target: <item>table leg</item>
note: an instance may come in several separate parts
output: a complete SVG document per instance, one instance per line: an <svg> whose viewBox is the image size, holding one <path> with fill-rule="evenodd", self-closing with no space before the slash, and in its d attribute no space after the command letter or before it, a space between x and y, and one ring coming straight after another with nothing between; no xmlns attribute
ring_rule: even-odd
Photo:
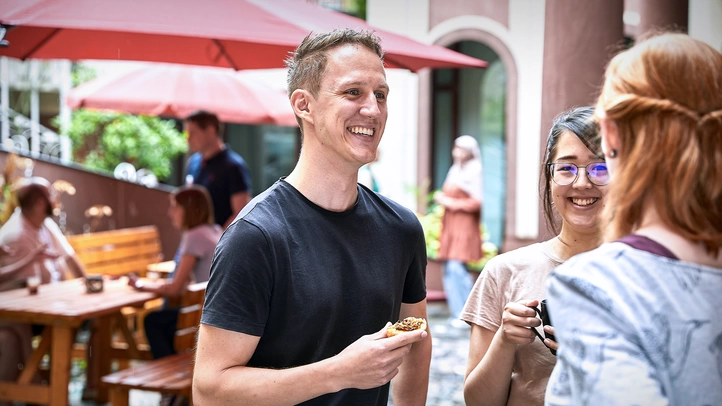
<svg viewBox="0 0 722 406"><path fill-rule="evenodd" d="M51 361L50 406L67 406L69 401L69 392L71 347L73 342L73 328L65 326L52 326Z"/></svg>
<svg viewBox="0 0 722 406"><path fill-rule="evenodd" d="M91 371L87 377L87 384L96 390L96 397L95 401L98 403L106 403L109 399L108 389L99 383L102 377L112 372L112 360L109 354L111 353L113 328L112 320L113 316L104 316L96 320L97 325L96 336L94 352L93 356L94 360L93 364L95 368Z"/></svg>

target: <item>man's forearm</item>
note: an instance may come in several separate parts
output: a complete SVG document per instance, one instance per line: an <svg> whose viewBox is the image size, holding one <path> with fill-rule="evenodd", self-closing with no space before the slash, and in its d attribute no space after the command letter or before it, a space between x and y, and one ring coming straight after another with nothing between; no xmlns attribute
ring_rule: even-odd
<svg viewBox="0 0 722 406"><path fill-rule="evenodd" d="M86 275L85 268L77 257L74 255L66 258L66 262L74 276L78 278L85 277Z"/></svg>
<svg viewBox="0 0 722 406"><path fill-rule="evenodd" d="M427 396L432 346L432 339L430 330L427 329L428 335L424 340L414 343L412 348L403 361L399 369L399 373L392 381L392 388L394 405L409 406L421 406L425 405Z"/></svg>
<svg viewBox="0 0 722 406"><path fill-rule="evenodd" d="M327 359L313 364L287 369L265 369L240 366L229 368L220 375L212 373L208 368L200 368L197 363L193 383L193 395L194 403L201 405L232 405L243 404L264 405L297 404L328 393L336 392L342 388L337 387L330 370L331 366Z"/></svg>

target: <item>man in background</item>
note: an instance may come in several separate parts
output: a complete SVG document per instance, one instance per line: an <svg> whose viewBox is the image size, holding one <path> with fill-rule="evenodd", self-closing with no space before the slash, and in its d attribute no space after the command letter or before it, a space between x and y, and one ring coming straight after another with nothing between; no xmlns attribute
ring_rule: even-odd
<svg viewBox="0 0 722 406"><path fill-rule="evenodd" d="M221 123L215 114L205 111L198 111L185 119L185 131L187 132L189 149L192 154L189 159L186 171L186 179L203 186L209 191L213 204L215 223L226 229L240 211L250 200L252 191L250 173L244 159L228 147L221 138L222 132Z"/></svg>
<svg viewBox="0 0 722 406"><path fill-rule="evenodd" d="M388 87L378 38L371 33L348 30L338 30L306 37L289 61L288 85L291 105L301 125L303 140L300 157L293 171L255 198L222 235L214 254L199 333L193 379L193 401L199 404L236 404L277 405L282 404L387 406L391 387L394 405L425 405L432 343L428 332L419 330L387 337L387 324L410 316L426 318L425 266L427 261L423 230L414 212L358 184L358 168L374 159L387 119Z"/></svg>

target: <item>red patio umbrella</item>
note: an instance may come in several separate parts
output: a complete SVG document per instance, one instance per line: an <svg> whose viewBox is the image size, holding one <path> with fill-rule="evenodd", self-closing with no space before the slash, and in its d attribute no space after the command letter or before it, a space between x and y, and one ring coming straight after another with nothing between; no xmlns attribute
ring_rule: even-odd
<svg viewBox="0 0 722 406"><path fill-rule="evenodd" d="M119 111L128 113L183 118L197 110L202 109L215 113L224 122L251 124L272 124L284 126L298 126L285 91L282 87L272 87L242 72L237 72L232 69L159 63L148 63L123 73L94 79L71 90L68 94L66 101L71 108L88 108Z"/></svg>
<svg viewBox="0 0 722 406"><path fill-rule="evenodd" d="M134 0L112 1L84 0L1 0L0 5L0 23L10 28L5 38L10 46L0 50L0 54L16 58L72 59L138 60L227 67L237 69L283 67L283 61L308 33L341 28L374 30L381 39L387 54L385 59L388 67L409 69L413 71L426 67L486 67L486 62L441 47L424 44L403 36L373 28L363 20L298 0Z"/></svg>

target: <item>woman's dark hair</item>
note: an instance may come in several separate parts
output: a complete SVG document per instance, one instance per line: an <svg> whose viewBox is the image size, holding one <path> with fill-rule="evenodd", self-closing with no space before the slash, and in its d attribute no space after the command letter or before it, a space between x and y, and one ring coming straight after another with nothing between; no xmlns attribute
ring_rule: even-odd
<svg viewBox="0 0 722 406"><path fill-rule="evenodd" d="M206 189L202 186L198 185L191 185L182 187L173 192L173 198L177 204L181 206L184 210L184 215L182 229L189 230L201 224L214 224L214 216L212 204L210 196Z"/></svg>
<svg viewBox="0 0 722 406"><path fill-rule="evenodd" d="M603 157L601 150L601 139L598 125L594 118L594 108L589 106L573 108L562 113L555 118L549 134L544 158L540 172L543 208L547 226L554 234L558 234L557 221L553 208L551 192L551 173L549 164L553 162L554 157L556 156L559 139L565 132L569 132L577 136L588 149L601 158Z"/></svg>

